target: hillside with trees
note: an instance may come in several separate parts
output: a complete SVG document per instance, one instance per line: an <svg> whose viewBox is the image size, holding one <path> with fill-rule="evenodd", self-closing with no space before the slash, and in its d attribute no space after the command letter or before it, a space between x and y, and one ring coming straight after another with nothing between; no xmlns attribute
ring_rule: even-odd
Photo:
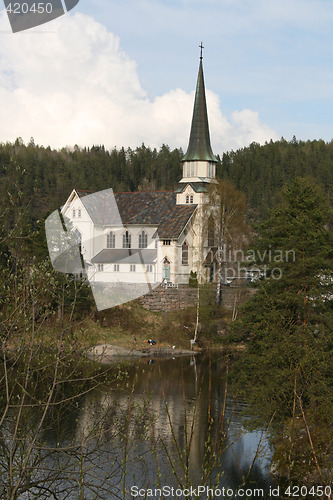
<svg viewBox="0 0 333 500"><path fill-rule="evenodd" d="M223 154L218 170L218 175L231 181L237 188L245 193L248 206L255 214L255 218L262 219L267 217L270 209L276 209L282 201L281 191L284 185L289 183L296 177L307 177L311 179L323 189L328 199L332 200L333 196L333 142L327 143L321 140L307 141L297 141L295 137L289 142L283 139L279 141L267 143L263 146L253 143L245 148Z"/></svg>
<svg viewBox="0 0 333 500"><path fill-rule="evenodd" d="M152 190L173 190L182 176L181 163L183 152L181 148L172 150L164 144L159 150L149 148L143 144L135 149L115 148L109 151L102 145L95 145L90 148L81 148L77 146L56 150L35 145L33 137L26 146L19 137L14 143L0 144L0 195L2 201L7 192L12 193L17 187L22 194L22 200L31 202L28 216L34 219L43 217L63 204L73 187L94 192L102 189L111 188L116 192L123 191ZM217 175L232 182L236 188L245 193L248 208L255 219L263 219L268 216L269 209L277 207L281 201L281 188L295 177L309 177L323 189L329 199L333 198L333 142L327 143L323 141L298 141L294 138L290 143L283 139L262 145L254 143L245 148L218 156Z"/></svg>

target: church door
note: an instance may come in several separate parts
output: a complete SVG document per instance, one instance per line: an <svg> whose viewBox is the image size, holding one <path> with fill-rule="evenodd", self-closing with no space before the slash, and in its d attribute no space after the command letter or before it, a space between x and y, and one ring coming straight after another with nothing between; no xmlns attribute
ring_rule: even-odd
<svg viewBox="0 0 333 500"><path fill-rule="evenodd" d="M170 280L170 263L168 259L166 257L163 261L162 276L162 278L163 282L165 280L169 282Z"/></svg>

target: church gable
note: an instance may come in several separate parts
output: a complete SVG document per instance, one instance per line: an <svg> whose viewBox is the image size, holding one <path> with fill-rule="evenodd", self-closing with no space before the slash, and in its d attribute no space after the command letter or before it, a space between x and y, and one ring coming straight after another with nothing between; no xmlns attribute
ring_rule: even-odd
<svg viewBox="0 0 333 500"><path fill-rule="evenodd" d="M177 194L177 203L181 205L182 204L187 204L185 205L196 203L198 205L199 201L195 195L195 191L192 186L188 182L185 186L180 193Z"/></svg>
<svg viewBox="0 0 333 500"><path fill-rule="evenodd" d="M202 193L207 193L207 183L198 183L192 182L194 183L189 183L183 182L185 183L179 183L178 187L176 191L177 199L177 204L181 205L182 204L193 204L198 205L202 203Z"/></svg>
<svg viewBox="0 0 333 500"><path fill-rule="evenodd" d="M91 222L91 218L82 201L76 189L74 189L68 198L65 204L62 208L62 214L66 217L71 220L74 225L79 224L82 222Z"/></svg>

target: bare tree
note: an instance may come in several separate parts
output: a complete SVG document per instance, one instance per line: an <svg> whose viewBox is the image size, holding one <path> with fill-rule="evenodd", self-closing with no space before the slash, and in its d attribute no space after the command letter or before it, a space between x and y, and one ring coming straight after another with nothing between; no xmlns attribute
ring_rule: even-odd
<svg viewBox="0 0 333 500"><path fill-rule="evenodd" d="M207 236L208 246L214 249L215 274L217 287L216 290L216 299L219 304L221 300L221 285L226 282L228 275L228 262L232 267L243 255L243 250L249 240L251 231L246 222L246 202L244 193L237 190L233 184L226 180L219 180L218 185L212 185L210 189L206 212L207 222L206 226L208 231Z"/></svg>

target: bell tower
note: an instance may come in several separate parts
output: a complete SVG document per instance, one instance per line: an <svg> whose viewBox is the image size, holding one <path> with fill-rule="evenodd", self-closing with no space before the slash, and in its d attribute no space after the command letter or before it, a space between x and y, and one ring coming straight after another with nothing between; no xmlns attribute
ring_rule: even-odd
<svg viewBox="0 0 333 500"><path fill-rule="evenodd" d="M200 61L196 89L191 128L188 147L185 155L182 160L183 170L183 175L178 185L177 194L183 192L187 185L190 184L193 190L198 193L206 192L209 184L217 182L215 178L216 174L216 166L217 160L211 148L207 109L203 69L202 42L200 48ZM186 203L186 195L184 202L183 197L177 196L177 203ZM194 203L199 203L197 199Z"/></svg>
<svg viewBox="0 0 333 500"><path fill-rule="evenodd" d="M216 165L218 161L211 148L205 89L202 56L203 46L201 42L200 49L200 60L192 119L189 142L186 153L182 160L183 174L176 190L176 203L184 205L189 204L197 205L191 229L192 233L191 252L193 269L197 274L199 283L209 281L214 274L214 263L207 264L207 256L214 244L213 238L216 215L216 207L212 206L210 200L211 188L217 184L216 175Z"/></svg>

